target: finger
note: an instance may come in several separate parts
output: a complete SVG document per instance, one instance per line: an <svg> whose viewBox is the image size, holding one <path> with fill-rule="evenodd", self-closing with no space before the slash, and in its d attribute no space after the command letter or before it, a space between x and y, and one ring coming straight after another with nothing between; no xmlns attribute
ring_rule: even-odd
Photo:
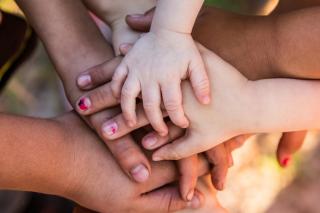
<svg viewBox="0 0 320 213"><path fill-rule="evenodd" d="M127 55L128 52L132 49L133 45L128 43L123 43L125 44L121 44L119 48L121 54L123 55Z"/></svg>
<svg viewBox="0 0 320 213"><path fill-rule="evenodd" d="M91 68L87 70L81 74L80 75L77 80L77 84L79 88L83 90L87 90L95 88L110 81L115 70L121 61L121 57L117 57L105 63L104 63Z"/></svg>
<svg viewBox="0 0 320 213"><path fill-rule="evenodd" d="M168 186L151 192L142 197L142 199L139 204L140 204L141 208L145 210L145 212L154 212L161 213L174 212L179 210L188 209L197 209L201 207L204 203L204 198L203 194L196 190L193 199L189 202L185 202L180 196L178 188L174 186Z"/></svg>
<svg viewBox="0 0 320 213"><path fill-rule="evenodd" d="M183 159L178 161L178 166L181 178L180 179L180 191L182 198L186 201L191 201L194 195L195 189L197 183L198 173L198 157L199 156L195 155L188 158Z"/></svg>
<svg viewBox="0 0 320 213"><path fill-rule="evenodd" d="M118 140L111 142L104 138L100 128L106 117L114 116L114 114L118 112L115 111L115 113L108 115L104 112L97 113L90 117L89 121L94 128L103 139L106 144L116 160L125 173L136 182L145 182L149 177L151 173L151 167L149 162L147 158L144 153L139 146L130 136L126 136Z"/></svg>
<svg viewBox="0 0 320 213"><path fill-rule="evenodd" d="M163 98L164 105L167 112L172 122L176 125L182 128L186 128L189 126L189 122L185 115L182 105L181 83L181 82L179 82L170 84L164 86L164 85L161 86L161 90Z"/></svg>
<svg viewBox="0 0 320 213"><path fill-rule="evenodd" d="M163 137L156 133L157 132L152 132L146 135L142 140L142 144L145 149L152 150L156 149L172 141L177 139L178 137L182 136L185 131L182 129L169 122L167 125L169 130L168 135L167 135Z"/></svg>
<svg viewBox="0 0 320 213"><path fill-rule="evenodd" d="M247 134L243 135L237 136L225 142L227 147L231 152L243 146L243 145L246 141L247 140L253 135L251 134Z"/></svg>
<svg viewBox="0 0 320 213"><path fill-rule="evenodd" d="M160 92L160 88L156 85L151 85L147 86L142 86L142 92L143 106L147 117L150 122L151 126L162 136L164 136L168 134L168 129L163 119L162 112L160 108L161 99Z"/></svg>
<svg viewBox="0 0 320 213"><path fill-rule="evenodd" d="M133 131L145 126L149 124L149 121L144 111L142 104L138 104L137 107L136 114L137 112L137 121L135 126L129 126L127 122L122 113L110 118L102 124L101 129L102 134L104 139L108 140L112 140L117 139L123 136L128 134ZM150 129L149 132L151 131Z"/></svg>
<svg viewBox="0 0 320 213"><path fill-rule="evenodd" d="M85 95L79 98L76 105L76 110L79 114L84 115L90 115L94 113L98 112L106 108L112 107L118 104L119 100L115 98L111 92L111 84L109 83L95 89L91 91Z"/></svg>
<svg viewBox="0 0 320 213"><path fill-rule="evenodd" d="M190 65L189 69L190 81L194 92L198 100L203 104L209 104L211 99L210 92L210 84L209 80L208 75L204 66L203 60L202 59L200 55L199 58L194 60L199 62L192 62Z"/></svg>
<svg viewBox="0 0 320 213"><path fill-rule="evenodd" d="M185 136L178 139L169 144L162 147L153 154L153 160L155 161L170 160L178 160L189 157L198 153L204 152L205 151L209 149L211 147L206 147L205 143L201 141L200 143L197 139L202 137L197 137L193 134L188 134L188 131Z"/></svg>
<svg viewBox="0 0 320 213"><path fill-rule="evenodd" d="M152 9L148 11L144 14L141 14L129 15L126 17L126 21L129 26L130 27L134 30L144 32L149 32L150 30L151 24L153 19L155 8L152 8Z"/></svg>
<svg viewBox="0 0 320 213"><path fill-rule="evenodd" d="M114 74L112 78L111 87L112 95L113 93L114 97L119 99L121 94L121 90L124 82L125 82L126 77L128 73L128 68L124 62L122 62L116 69Z"/></svg>
<svg viewBox="0 0 320 213"><path fill-rule="evenodd" d="M211 172L212 182L216 189L219 190L223 190L225 186L225 181L227 174L227 172L229 167L228 156L228 152L224 144L221 144L207 151L206 153L209 163L213 164L213 167Z"/></svg>
<svg viewBox="0 0 320 213"><path fill-rule="evenodd" d="M124 119L125 119L129 127L133 127L136 125L137 121L136 110L135 112L136 106L136 99L139 94L141 90L140 83L136 77L131 74L127 78L122 88L121 93L121 107Z"/></svg>
<svg viewBox="0 0 320 213"><path fill-rule="evenodd" d="M296 132L292 132L284 133L281 138L277 149L277 157L279 164L283 167L287 167L290 163L292 159L292 155L299 150L302 146L307 133L306 131L300 131Z"/></svg>

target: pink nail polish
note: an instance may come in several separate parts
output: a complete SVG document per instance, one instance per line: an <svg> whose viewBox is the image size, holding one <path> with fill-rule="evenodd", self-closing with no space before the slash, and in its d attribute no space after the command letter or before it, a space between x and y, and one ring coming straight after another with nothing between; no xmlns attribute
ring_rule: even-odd
<svg viewBox="0 0 320 213"><path fill-rule="evenodd" d="M78 101L78 106L80 110L85 111L87 111L91 106L91 102L89 98L81 98L79 102Z"/></svg>
<svg viewBox="0 0 320 213"><path fill-rule="evenodd" d="M108 122L104 124L102 128L104 134L109 135L107 136L111 136L113 135L118 131L118 127L117 123L113 122L109 123L111 122Z"/></svg>
<svg viewBox="0 0 320 213"><path fill-rule="evenodd" d="M91 76L89 75L83 75L79 77L77 81L78 85L83 88L89 86L91 83Z"/></svg>
<svg viewBox="0 0 320 213"><path fill-rule="evenodd" d="M291 159L290 157L285 157L282 161L281 163L283 167L287 167L290 163Z"/></svg>

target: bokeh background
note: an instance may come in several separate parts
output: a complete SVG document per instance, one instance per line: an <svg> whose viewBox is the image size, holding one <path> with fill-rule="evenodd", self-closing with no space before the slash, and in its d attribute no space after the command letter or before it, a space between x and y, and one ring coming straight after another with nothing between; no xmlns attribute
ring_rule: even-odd
<svg viewBox="0 0 320 213"><path fill-rule="evenodd" d="M308 136L302 150L295 157L292 163L287 169L283 169L278 166L275 156L275 152L280 134L264 135L260 135L251 139L245 144L243 148L235 152L235 165L230 170L225 191L218 193L219 200L230 212L241 213L277 212L282 213L312 213L320 212L320 204L319 200L320 190L320 180L318 180L320 173L320 148L318 144L319 136L318 132L312 132ZM65 111L69 106L64 96L61 84L41 44L39 44L35 53L30 60L18 69L0 96L0 108L1 112L7 112L24 115L40 117L53 117ZM208 0L207 3L222 8L245 14L249 14L256 13L260 15L266 15L278 4L277 0L264 1L258 0ZM24 193L17 193L7 192L8 202L12 202L13 206L18 205L28 196ZM0 8L16 13L21 14L13 1L9 0L0 0ZM14 213L19 211L13 208L9 209L4 209L5 202L0 201L0 212Z"/></svg>

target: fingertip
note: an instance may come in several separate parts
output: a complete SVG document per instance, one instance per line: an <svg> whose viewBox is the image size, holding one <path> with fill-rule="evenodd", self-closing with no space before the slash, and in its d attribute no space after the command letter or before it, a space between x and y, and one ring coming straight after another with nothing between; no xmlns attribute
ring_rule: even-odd
<svg viewBox="0 0 320 213"><path fill-rule="evenodd" d="M80 75L77 80L77 84L80 89L86 89L90 88L92 83L92 79L90 75L88 74L82 74L84 75Z"/></svg>
<svg viewBox="0 0 320 213"><path fill-rule="evenodd" d="M200 97L201 101L201 103L205 105L209 105L211 101L211 99L210 95L205 95Z"/></svg>
<svg viewBox="0 0 320 213"><path fill-rule="evenodd" d="M154 134L156 133L151 133L149 134L144 137L143 136L142 143L143 147L148 150L151 150L156 147L158 140L156 135Z"/></svg>
<svg viewBox="0 0 320 213"><path fill-rule="evenodd" d="M196 189L193 197L191 201L189 202L187 202L187 207L194 209L198 209L201 208L202 204L203 206L204 200L204 196L197 190Z"/></svg>
<svg viewBox="0 0 320 213"><path fill-rule="evenodd" d="M91 98L85 97L81 97L77 102L77 109L78 113L82 114L86 114L86 111L87 113L90 109L92 105L92 103L90 99Z"/></svg>
<svg viewBox="0 0 320 213"><path fill-rule="evenodd" d="M291 164L292 158L292 157L288 155L288 156L281 157L283 158L280 160L280 163L281 167L286 168Z"/></svg>

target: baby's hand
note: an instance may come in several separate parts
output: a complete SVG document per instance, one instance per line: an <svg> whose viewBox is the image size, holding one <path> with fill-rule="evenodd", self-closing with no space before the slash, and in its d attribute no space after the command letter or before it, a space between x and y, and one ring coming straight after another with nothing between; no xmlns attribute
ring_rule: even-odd
<svg viewBox="0 0 320 213"><path fill-rule="evenodd" d="M136 103L136 99L142 92L143 105L147 116L154 129L162 135L166 135L168 131L167 127L163 121L161 109L160 110L161 99L163 99L164 107L173 123L178 126L184 128L188 127L189 123L186 117L182 105L181 84L181 80L190 78L191 84L198 100L203 104L208 104L210 101L210 92L208 79L201 56L190 34L177 33L170 31L160 31L156 33L150 32L140 38L123 60L115 72L111 86L114 96L121 99L121 105L124 116L129 126L135 126L137 120L135 111Z"/></svg>

